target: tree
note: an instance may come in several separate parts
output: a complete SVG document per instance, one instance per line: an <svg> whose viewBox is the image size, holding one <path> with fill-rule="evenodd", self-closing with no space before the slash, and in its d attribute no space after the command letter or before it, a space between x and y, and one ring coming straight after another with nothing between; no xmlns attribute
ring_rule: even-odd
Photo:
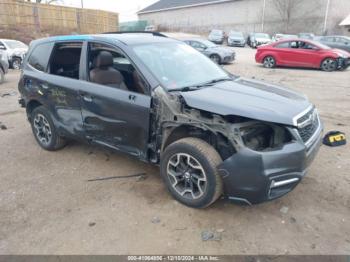
<svg viewBox="0 0 350 262"><path fill-rule="evenodd" d="M304 0L272 0L272 2L276 9L280 15L284 23L284 28L286 33L288 33L291 22L293 15L298 9L299 8L301 3L306 1Z"/></svg>

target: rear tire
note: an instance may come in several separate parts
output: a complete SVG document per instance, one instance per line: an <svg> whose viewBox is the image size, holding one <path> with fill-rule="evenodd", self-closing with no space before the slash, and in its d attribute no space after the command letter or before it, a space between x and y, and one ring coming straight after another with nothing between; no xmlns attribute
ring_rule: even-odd
<svg viewBox="0 0 350 262"><path fill-rule="evenodd" d="M38 106L40 107L35 108L31 114L30 120L32 128L33 134L38 144L44 149L50 151L56 151L62 148L66 145L66 140L60 136L58 134L53 122L51 115L47 109L43 106Z"/></svg>
<svg viewBox="0 0 350 262"><path fill-rule="evenodd" d="M218 174L217 167L222 161L221 157L213 147L201 139L193 138L184 138L173 143L166 148L161 157L161 162L160 169L161 175L169 191L176 200L187 206L195 208L203 208L207 207L217 200L222 193L222 180L220 175Z"/></svg>
<svg viewBox="0 0 350 262"><path fill-rule="evenodd" d="M331 58L327 58L323 60L321 64L321 67L320 67L322 71L331 72L336 70L337 68L337 61L335 59Z"/></svg>
<svg viewBox="0 0 350 262"><path fill-rule="evenodd" d="M266 68L274 68L276 65L276 61L274 57L272 56L266 56L263 60L263 66Z"/></svg>
<svg viewBox="0 0 350 262"><path fill-rule="evenodd" d="M4 83L5 79L5 74L2 68L0 68L0 84Z"/></svg>

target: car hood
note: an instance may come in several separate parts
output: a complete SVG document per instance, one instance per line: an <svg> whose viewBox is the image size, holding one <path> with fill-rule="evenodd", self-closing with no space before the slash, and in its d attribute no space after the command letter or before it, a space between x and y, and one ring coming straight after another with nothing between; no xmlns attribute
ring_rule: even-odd
<svg viewBox="0 0 350 262"><path fill-rule="evenodd" d="M339 53L347 57L349 57L350 55L350 53L344 50L338 49L332 49L333 52L338 55Z"/></svg>
<svg viewBox="0 0 350 262"><path fill-rule="evenodd" d="M255 38L256 41L266 43L271 42L271 39L263 38Z"/></svg>
<svg viewBox="0 0 350 262"><path fill-rule="evenodd" d="M187 92L180 92L188 106L198 109L221 115L235 115L263 121L295 126L294 118L302 112L312 105L304 95L298 93L288 89L258 81L243 78L239 78L232 81L222 82L210 87L203 88L199 90Z"/></svg>
<svg viewBox="0 0 350 262"><path fill-rule="evenodd" d="M242 38L244 37L232 36L227 37L231 40L245 41L244 40L246 39Z"/></svg>
<svg viewBox="0 0 350 262"><path fill-rule="evenodd" d="M216 47L212 47L208 48L209 51L221 53L231 53L229 54L235 53L234 51L228 48L218 46Z"/></svg>
<svg viewBox="0 0 350 262"><path fill-rule="evenodd" d="M17 55L25 54L28 50L28 48L16 48L12 49L9 49L10 56L11 55L15 55L19 54Z"/></svg>

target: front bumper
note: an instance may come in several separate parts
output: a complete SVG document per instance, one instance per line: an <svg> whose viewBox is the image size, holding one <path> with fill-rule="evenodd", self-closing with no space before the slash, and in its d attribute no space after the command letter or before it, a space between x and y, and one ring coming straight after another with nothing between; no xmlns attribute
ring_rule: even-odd
<svg viewBox="0 0 350 262"><path fill-rule="evenodd" d="M245 44L245 40L244 42L239 40L228 40L228 45L231 46L235 46L244 47L246 43Z"/></svg>
<svg viewBox="0 0 350 262"><path fill-rule="evenodd" d="M347 69L350 65L350 58L338 58L337 63L338 61L338 68L341 69Z"/></svg>
<svg viewBox="0 0 350 262"><path fill-rule="evenodd" d="M225 63L229 63L234 61L235 59L235 53L233 53L233 54L222 57L222 62Z"/></svg>
<svg viewBox="0 0 350 262"><path fill-rule="evenodd" d="M309 166L317 153L322 141L322 126L318 132L311 144L307 147L300 141L291 142L283 146L281 149L267 152L257 152L245 147L240 150L222 163L218 167L219 172L223 179L224 189L224 193L227 198L235 202L250 204L256 204L278 198L293 190L306 174Z"/></svg>

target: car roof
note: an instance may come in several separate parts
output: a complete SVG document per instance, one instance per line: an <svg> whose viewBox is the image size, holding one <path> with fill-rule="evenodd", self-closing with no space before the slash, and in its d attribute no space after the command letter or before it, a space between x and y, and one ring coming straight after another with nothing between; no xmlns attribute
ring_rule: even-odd
<svg viewBox="0 0 350 262"><path fill-rule="evenodd" d="M163 36L154 35L153 33L146 33L139 32L137 33L111 33L91 35L72 35L56 36L34 40L33 43L36 44L45 42L58 41L84 41L88 40L92 41L95 40L110 41L108 42L118 41L123 43L126 45L133 45L153 43L175 42L179 42L177 40Z"/></svg>

